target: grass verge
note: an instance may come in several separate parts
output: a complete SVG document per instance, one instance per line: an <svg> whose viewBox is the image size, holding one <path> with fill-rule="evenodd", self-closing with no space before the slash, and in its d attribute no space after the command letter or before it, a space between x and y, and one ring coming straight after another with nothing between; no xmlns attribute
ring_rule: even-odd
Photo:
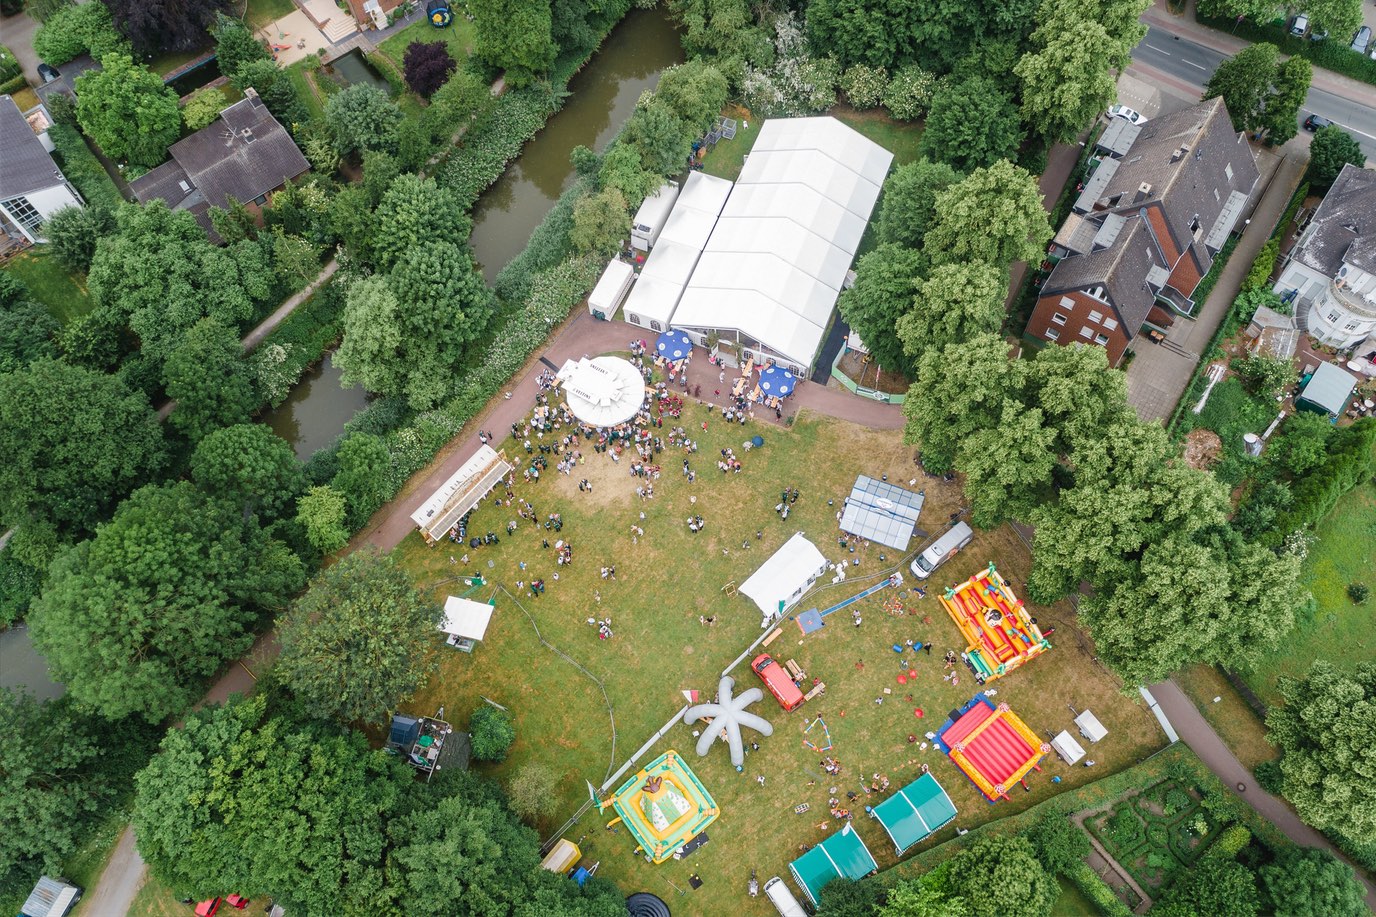
<svg viewBox="0 0 1376 917"><path fill-rule="evenodd" d="M92 311L94 305L83 283L74 278L56 259L45 246L39 246L17 256L6 265L5 270L17 276L28 288L34 299L44 304L59 321L66 324Z"/></svg>
<svg viewBox="0 0 1376 917"><path fill-rule="evenodd" d="M1186 667L1171 678L1187 695L1241 763L1250 770L1262 762L1277 759L1279 752L1266 741L1264 723L1222 673L1216 667L1199 664Z"/></svg>

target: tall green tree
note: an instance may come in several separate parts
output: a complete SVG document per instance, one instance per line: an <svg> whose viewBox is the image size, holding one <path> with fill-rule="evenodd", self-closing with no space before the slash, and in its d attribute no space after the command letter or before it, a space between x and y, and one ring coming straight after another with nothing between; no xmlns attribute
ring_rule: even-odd
<svg viewBox="0 0 1376 917"><path fill-rule="evenodd" d="M576 253L609 256L619 249L627 231L628 209L626 200L620 191L613 187L608 187L599 192L581 197L574 205L572 217L573 224L569 231L569 240Z"/></svg>
<svg viewBox="0 0 1376 917"><path fill-rule="evenodd" d="M114 222L112 214L102 206L90 206L84 207L68 206L50 215L43 224L43 229L53 253L70 270L83 273L88 269L95 254L98 239L114 230Z"/></svg>
<svg viewBox="0 0 1376 917"><path fill-rule="evenodd" d="M256 406L253 387L247 375L237 332L207 317L194 325L171 353L163 367L163 376L167 395L178 403L170 416L171 424L193 442L197 442L213 431L229 425L245 423Z"/></svg>
<svg viewBox="0 0 1376 917"><path fill-rule="evenodd" d="M921 154L930 159L946 163L964 173L1015 156L1025 134L1017 108L1007 94L991 80L981 77L958 81L949 77L940 81L934 93L919 148Z"/></svg>
<svg viewBox="0 0 1376 917"><path fill-rule="evenodd" d="M936 217L936 196L942 191L957 183L962 176L946 163L920 159L897 168L885 181L876 230L879 243L893 243L912 248L920 248L928 229Z"/></svg>
<svg viewBox="0 0 1376 917"><path fill-rule="evenodd" d="M26 369L0 375L0 517L9 526L33 520L53 524L62 529L79 532L92 530L124 495L155 472L164 462L163 434L145 396L131 391L119 378L54 361L40 360Z"/></svg>
<svg viewBox="0 0 1376 917"><path fill-rule="evenodd" d="M1003 403L1008 394L1009 376L1008 346L998 335L984 334L959 345L949 345L941 351L928 351L919 359L917 377L903 404L906 421L904 442L919 444L924 468L943 473L952 467L960 443L973 432L996 427L1002 415Z"/></svg>
<svg viewBox="0 0 1376 917"><path fill-rule="evenodd" d="M551 0L471 0L467 8L474 19L477 32L476 55L491 66L505 71L507 86L518 87L528 85L549 69L558 53L552 34Z"/></svg>
<svg viewBox="0 0 1376 917"><path fill-rule="evenodd" d="M29 613L34 641L72 697L113 717L135 714L153 722L182 709L201 689L200 681L252 645L251 627L258 609L278 607L302 582L300 562L283 545L266 537L253 519L245 520L224 504L208 498L187 482L142 488L129 497L94 537L59 556L51 570L47 587Z"/></svg>
<svg viewBox="0 0 1376 917"><path fill-rule="evenodd" d="M264 424L244 423L218 429L201 439L197 445L190 462L192 480L206 493L246 512L254 513L266 521L273 521L294 510L295 500L304 488L304 474L291 446Z"/></svg>
<svg viewBox="0 0 1376 917"><path fill-rule="evenodd" d="M1256 917L1259 913L1259 897L1255 877L1250 869L1231 858L1206 855L1184 876L1169 889L1153 912L1159 911L1165 917L1193 917L1200 914L1208 914L1217 917Z"/></svg>
<svg viewBox="0 0 1376 917"><path fill-rule="evenodd" d="M997 426L976 431L963 439L958 448L954 467L966 476L964 491L970 505L972 522L984 529L991 528L1009 519L1025 519L1030 511L1047 497L1056 456L1052 449L1055 439L1055 431L1044 426L1042 412L1010 398L1003 402L1001 415Z"/></svg>
<svg viewBox="0 0 1376 917"><path fill-rule="evenodd" d="M55 359L58 353L53 340L61 326L46 306L31 300L23 300L10 307L0 311L0 374L21 371L39 359Z"/></svg>
<svg viewBox="0 0 1376 917"><path fill-rule="evenodd" d="M358 280L349 287L343 318L344 337L333 361L342 369L342 381L346 384L360 384L369 391L395 393L402 391L406 376L405 367L400 358L403 336L400 302L382 277L374 276Z"/></svg>
<svg viewBox="0 0 1376 917"><path fill-rule="evenodd" d="M623 129L620 141L638 152L643 170L660 175L667 175L680 171L691 149L692 133L669 105L651 94L643 97Z"/></svg>
<svg viewBox="0 0 1376 917"><path fill-rule="evenodd" d="M396 104L380 89L368 83L356 83L328 97L324 111L325 122L336 150L343 156L375 150L394 151L397 143L397 130L403 116Z"/></svg>
<svg viewBox="0 0 1376 917"><path fill-rule="evenodd" d="M1316 132L1310 146L1310 161L1307 177L1315 191L1327 189L1334 182L1344 165L1351 163L1361 169L1365 162L1365 154L1354 137L1338 126L1330 124Z"/></svg>
<svg viewBox="0 0 1376 917"><path fill-rule="evenodd" d="M1038 26L1031 36L1032 50L1021 58L1013 70L1021 82L1021 120L1048 142L1070 141L1117 97L1116 81L1110 71L1114 44L1107 30L1098 19L1102 4L1094 0L1043 0L1038 13Z"/></svg>
<svg viewBox="0 0 1376 917"><path fill-rule="evenodd" d="M1037 860L1033 846L1023 837L993 836L980 838L955 857L950 868L951 893L967 902L971 917L1042 917L1049 914L1059 892L1056 881Z"/></svg>
<svg viewBox="0 0 1376 917"><path fill-rule="evenodd" d="M271 61L271 57L261 41L257 39L246 23L236 18L222 14L216 16L215 22L210 31L216 43L216 59L221 72L229 77L235 75L247 64L259 61Z"/></svg>
<svg viewBox="0 0 1376 917"><path fill-rule="evenodd" d="M345 496L349 506L350 525L360 529L368 520L392 495L389 480L391 476L391 456L383 437L356 431L345 437L336 454L339 469L330 485Z"/></svg>
<svg viewBox="0 0 1376 917"><path fill-rule="evenodd" d="M1272 862L1257 870L1267 900L1263 910L1279 917L1364 917L1371 912L1364 902L1364 889L1351 867L1325 850L1287 845Z"/></svg>
<svg viewBox="0 0 1376 917"><path fill-rule="evenodd" d="M909 372L916 363L906 351L897 331L899 320L912 309L920 280L927 270L926 258L920 251L895 244L882 244L861 258L857 265L855 285L841 294L839 302L841 314L853 331L858 334L880 366L901 372Z"/></svg>
<svg viewBox="0 0 1376 917"><path fill-rule="evenodd" d="M839 0L808 0L806 19L809 39L820 53L836 55L843 66L861 64L893 70L902 64L911 62L917 57L918 29L921 18L917 10L897 0L861 0L854 2Z"/></svg>
<svg viewBox="0 0 1376 917"><path fill-rule="evenodd" d="M1236 131L1255 131L1263 128L1266 109L1279 68L1279 52L1275 45L1263 42L1246 47L1220 64L1206 84L1204 98L1222 97Z"/></svg>
<svg viewBox="0 0 1376 917"><path fill-rule="evenodd" d="M1082 863L1091 854L1092 850L1086 831L1070 820L1069 815L1064 812L1048 811L1041 815L1025 835L1034 848L1038 859L1048 871L1054 874L1060 874Z"/></svg>
<svg viewBox="0 0 1376 917"><path fill-rule="evenodd" d="M1366 843L1376 831L1376 784L1366 776L1376 772L1376 744L1370 741L1376 726L1376 665L1365 662L1346 672L1322 658L1314 663L1304 679L1281 678L1280 689L1284 704L1271 707L1267 717L1268 740L1282 750L1281 767L1284 794L1305 821L1319 830L1331 831L1358 843Z"/></svg>
<svg viewBox="0 0 1376 917"><path fill-rule="evenodd" d="M1007 295L1007 270L978 260L956 263L944 263L934 268L916 285L915 305L898 319L896 330L905 352L911 359L931 350L939 350L950 344L961 343L977 335L998 332L1005 316L1004 302Z"/></svg>
<svg viewBox="0 0 1376 917"><path fill-rule="evenodd" d="M1298 113L1306 99L1312 78L1313 68L1309 61L1296 55L1281 64L1276 75L1273 93L1267 101L1263 126L1266 130L1268 142L1273 145L1283 144L1298 132Z"/></svg>
<svg viewBox="0 0 1376 917"><path fill-rule="evenodd" d="M374 191L382 185L381 177L375 181L365 180L365 187L381 195L374 216L372 248L374 264L383 271L391 270L407 252L434 243L445 243L460 247L466 245L471 229L471 220L449 191L438 186L434 179L403 173L387 183L385 191ZM389 171L376 156L369 156L368 161L374 164L374 173Z"/></svg>
<svg viewBox="0 0 1376 917"><path fill-rule="evenodd" d="M102 59L102 69L85 73L76 80L78 120L82 128L108 156L145 168L156 166L166 158L168 147L180 137L181 118L176 94L156 74L134 63L128 55L112 53Z"/></svg>
<svg viewBox="0 0 1376 917"><path fill-rule="evenodd" d="M307 540L319 553L328 554L341 548L347 543L349 534L345 526L347 515L347 504L345 496L328 485L312 487L298 499L296 521L304 528Z"/></svg>
<svg viewBox="0 0 1376 917"><path fill-rule="evenodd" d="M1087 346L1042 348L1031 360L1019 361L1020 383L1024 401L1037 406L1043 413L1046 425L1056 431L1057 438L1052 451L1059 456L1067 455L1078 446L1101 439L1106 429L1131 417L1131 409L1127 407L1125 374L1108 366L1107 354L1103 348Z"/></svg>
<svg viewBox="0 0 1376 917"><path fill-rule="evenodd" d="M687 129L697 134L705 133L710 130L728 100L730 88L725 76L709 62L697 58L667 69L661 74L655 89L655 97L674 112Z"/></svg>
<svg viewBox="0 0 1376 917"><path fill-rule="evenodd" d="M206 897L232 887L247 895L270 895L290 913L340 915L350 917L394 912L398 906L385 886L386 823L412 785L411 770L398 760L370 747L360 734L294 726L283 719L265 717L265 700L260 696L194 712L182 727L170 731L146 769L137 776L133 819L141 853L154 875L180 895Z"/></svg>
<svg viewBox="0 0 1376 917"><path fill-rule="evenodd" d="M924 248L934 264L979 260L999 268L1016 261L1031 261L1038 258L1053 234L1035 177L1007 160L1001 160L986 168L980 168L936 196L937 216L924 241Z"/></svg>
<svg viewBox="0 0 1376 917"><path fill-rule="evenodd" d="M409 575L388 557L357 551L324 570L278 624L282 653L277 664L279 677L316 712L345 723L375 721L420 689L436 668L437 628L444 615L440 606L419 594Z"/></svg>

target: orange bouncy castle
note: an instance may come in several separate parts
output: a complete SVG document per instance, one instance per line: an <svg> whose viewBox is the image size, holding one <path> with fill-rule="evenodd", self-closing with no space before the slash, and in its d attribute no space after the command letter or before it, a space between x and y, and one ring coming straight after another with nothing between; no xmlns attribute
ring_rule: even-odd
<svg viewBox="0 0 1376 917"><path fill-rule="evenodd" d="M991 562L987 568L964 582L947 590L940 598L941 603L963 635L968 645L964 658L980 684L1003 676L1052 647L1009 586Z"/></svg>

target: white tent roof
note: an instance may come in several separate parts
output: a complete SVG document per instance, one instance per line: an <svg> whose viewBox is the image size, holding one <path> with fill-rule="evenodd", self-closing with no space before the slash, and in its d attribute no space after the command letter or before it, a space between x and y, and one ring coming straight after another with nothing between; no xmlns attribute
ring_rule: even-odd
<svg viewBox="0 0 1376 917"><path fill-rule="evenodd" d="M774 352L801 366L808 366L824 338L824 329L808 321L776 301L754 290L740 289L718 290L707 288L691 287L684 291L674 322L675 328L737 330L746 338L760 342Z"/></svg>
<svg viewBox="0 0 1376 917"><path fill-rule="evenodd" d="M880 185L872 182L817 150L780 150L774 151L752 152L744 166L738 180L738 184L804 184L867 220L879 193Z"/></svg>
<svg viewBox="0 0 1376 917"><path fill-rule="evenodd" d="M834 290L839 292L853 254L839 248L824 238L815 234L804 225L782 216L768 217L729 218L724 216L719 219L706 248L707 252L751 252L774 255L799 270L806 272Z"/></svg>
<svg viewBox="0 0 1376 917"><path fill-rule="evenodd" d="M673 241L662 236L641 270L641 278L650 277L660 280L685 286L690 278L697 263L700 252L699 248Z"/></svg>
<svg viewBox="0 0 1376 917"><path fill-rule="evenodd" d="M829 319L837 292L785 259L771 254L724 252L707 252L702 255L691 283L696 290L744 290L756 292L771 299L813 324L824 327Z"/></svg>
<svg viewBox="0 0 1376 917"><path fill-rule="evenodd" d="M691 208L677 207L670 216L661 233L657 245L672 242L687 246L694 250L699 251L705 247L715 225L717 214Z"/></svg>
<svg viewBox="0 0 1376 917"><path fill-rule="evenodd" d="M834 118L820 116L807 118L773 119L765 122L752 148L753 151L800 150L815 149L862 176L877 186L883 183L893 158L890 153Z"/></svg>
<svg viewBox="0 0 1376 917"><path fill-rule="evenodd" d="M595 307L602 307L610 314L609 310L626 280L633 272L631 265L619 259L612 259L605 270L589 297L589 302Z"/></svg>
<svg viewBox="0 0 1376 917"><path fill-rule="evenodd" d="M865 219L826 197L814 189L799 183L743 185L734 189L722 213L722 217L757 217L780 216L790 219L838 247L848 252L857 250L867 224Z"/></svg>
<svg viewBox="0 0 1376 917"><path fill-rule="evenodd" d="M1097 742L1108 734L1106 729L1091 711L1085 710L1075 718L1075 723L1084 737L1091 742Z"/></svg>
<svg viewBox="0 0 1376 917"><path fill-rule="evenodd" d="M443 632L462 638L473 640L482 640L489 625L494 609L491 604L478 602L460 597L448 596L444 606L444 620L438 628Z"/></svg>
<svg viewBox="0 0 1376 917"><path fill-rule="evenodd" d="M676 208L690 208L705 212L714 216L719 213L731 192L733 183L728 180L709 175L702 172L692 172L685 182L677 200Z"/></svg>
<svg viewBox="0 0 1376 917"><path fill-rule="evenodd" d="M640 410L645 398L644 380L637 368L621 357L600 356L592 359L568 360L556 376L564 388L565 398L571 411L579 419L596 426L607 427L629 421Z"/></svg>
<svg viewBox="0 0 1376 917"><path fill-rule="evenodd" d="M673 206L677 197L679 189L677 184L673 182L665 182L654 194L646 197L636 212L634 219L634 224L652 226L658 223L662 223L665 216Z"/></svg>
<svg viewBox="0 0 1376 917"><path fill-rule="evenodd" d="M634 285L623 306L623 313L636 315L648 322L659 322L662 328L667 330L670 320L675 312L685 285L646 276L642 273ZM661 251L662 244L656 246L654 252Z"/></svg>
<svg viewBox="0 0 1376 917"><path fill-rule="evenodd" d="M1068 765L1073 765L1085 756L1084 750L1068 731L1062 731L1051 740L1051 746Z"/></svg>
<svg viewBox="0 0 1376 917"><path fill-rule="evenodd" d="M754 601L767 617L778 615L781 601L787 607L799 599L803 591L818 574L826 569L827 561L818 549L799 531L739 587L739 591Z"/></svg>
<svg viewBox="0 0 1376 917"><path fill-rule="evenodd" d="M484 444L410 516L429 541L441 538L466 513L481 500L512 467L501 454Z"/></svg>

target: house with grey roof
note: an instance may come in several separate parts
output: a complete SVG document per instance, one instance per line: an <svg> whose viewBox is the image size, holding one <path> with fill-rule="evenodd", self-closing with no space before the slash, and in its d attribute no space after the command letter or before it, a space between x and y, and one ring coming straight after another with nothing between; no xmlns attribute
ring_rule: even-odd
<svg viewBox="0 0 1376 917"><path fill-rule="evenodd" d="M1274 291L1293 304L1302 329L1322 344L1344 349L1360 345L1366 339L1376 335L1376 172L1346 164L1285 259Z"/></svg>
<svg viewBox="0 0 1376 917"><path fill-rule="evenodd" d="M1191 316L1197 306L1191 297L1240 218L1258 184L1259 171L1244 134L1234 131L1222 99L1216 98L1176 113L1135 125L1114 119L1096 144L1098 156L1093 172L1080 189L1072 211L1052 242L1050 255L1056 262L1041 291L1026 332L1030 337L1059 344L1082 343L1106 347L1111 365L1117 365L1139 334L1163 335L1178 316Z"/></svg>
<svg viewBox="0 0 1376 917"><path fill-rule="evenodd" d="M219 241L208 216L211 207L228 208L231 200L255 206L265 205L272 193L310 169L310 165L286 130L273 116L253 89L247 88L244 99L222 111L215 122L169 147L171 158L129 185L141 204L160 198L173 210L189 210L213 240Z"/></svg>
<svg viewBox="0 0 1376 917"><path fill-rule="evenodd" d="M47 218L63 208L84 206L84 201L51 157L52 145L45 134L49 123L45 112L39 107L27 116L20 112L11 95L0 96L0 190L0 232L10 244L28 244L45 241L41 227Z"/></svg>

